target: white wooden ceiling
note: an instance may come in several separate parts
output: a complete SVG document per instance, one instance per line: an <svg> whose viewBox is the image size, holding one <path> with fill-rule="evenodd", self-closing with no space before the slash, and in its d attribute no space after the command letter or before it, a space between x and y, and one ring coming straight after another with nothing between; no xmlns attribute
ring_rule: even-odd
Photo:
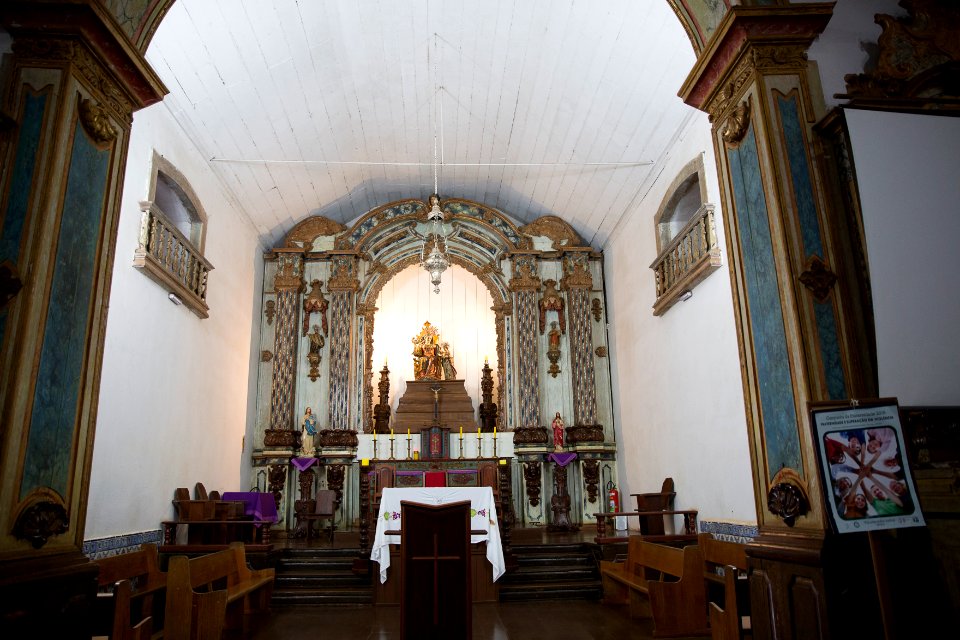
<svg viewBox="0 0 960 640"><path fill-rule="evenodd" d="M563 217L593 246L602 246L620 218L630 211L657 171L656 163L689 122L692 111L675 95L695 58L678 20L661 0L177 0L164 19L146 55L171 91L164 102L254 223L267 247L277 243L297 221L317 213L347 224L374 207L402 198L425 198L433 192L435 168L441 197L465 198L494 206L525 224L546 213Z"/></svg>

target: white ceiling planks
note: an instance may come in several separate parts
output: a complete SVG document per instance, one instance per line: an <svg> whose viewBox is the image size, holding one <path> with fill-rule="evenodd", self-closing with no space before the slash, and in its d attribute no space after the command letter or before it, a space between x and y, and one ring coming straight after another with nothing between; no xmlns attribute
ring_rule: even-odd
<svg viewBox="0 0 960 640"><path fill-rule="evenodd" d="M243 203L267 246L278 241L293 223L317 212L347 224L373 207L402 198L424 198L433 191L434 138L440 147L439 188L441 196L468 198L495 206L524 223L546 214L562 216L586 238L602 241L636 202L637 197L690 111L675 95L694 60L689 43L666 2L511 0L349 0L295 1L178 0L169 11L151 45L147 58L171 89L167 105L238 202Z"/></svg>

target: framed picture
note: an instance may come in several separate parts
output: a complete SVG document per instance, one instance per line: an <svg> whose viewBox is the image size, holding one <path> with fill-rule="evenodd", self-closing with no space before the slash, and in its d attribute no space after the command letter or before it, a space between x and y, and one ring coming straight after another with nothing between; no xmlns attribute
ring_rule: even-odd
<svg viewBox="0 0 960 640"><path fill-rule="evenodd" d="M905 449L897 402L893 398L853 403L818 403L810 405L811 419L824 491L824 499L836 532L843 533L921 526L925 526Z"/></svg>

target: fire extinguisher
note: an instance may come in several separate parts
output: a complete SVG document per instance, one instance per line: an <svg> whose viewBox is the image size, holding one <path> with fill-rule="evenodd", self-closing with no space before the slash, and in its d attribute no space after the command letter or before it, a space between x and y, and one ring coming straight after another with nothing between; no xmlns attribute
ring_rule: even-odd
<svg viewBox="0 0 960 640"><path fill-rule="evenodd" d="M606 487L607 491L607 496L608 512L620 512L620 495L619 491L612 481L608 482Z"/></svg>

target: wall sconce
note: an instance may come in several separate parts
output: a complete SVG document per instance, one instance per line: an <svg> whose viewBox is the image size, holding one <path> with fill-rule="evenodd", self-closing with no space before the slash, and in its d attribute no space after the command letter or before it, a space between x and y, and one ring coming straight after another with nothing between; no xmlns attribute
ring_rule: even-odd
<svg viewBox="0 0 960 640"><path fill-rule="evenodd" d="M692 291L688 290L686 290L679 296L678 300L683 302L689 300L692 296Z"/></svg>

